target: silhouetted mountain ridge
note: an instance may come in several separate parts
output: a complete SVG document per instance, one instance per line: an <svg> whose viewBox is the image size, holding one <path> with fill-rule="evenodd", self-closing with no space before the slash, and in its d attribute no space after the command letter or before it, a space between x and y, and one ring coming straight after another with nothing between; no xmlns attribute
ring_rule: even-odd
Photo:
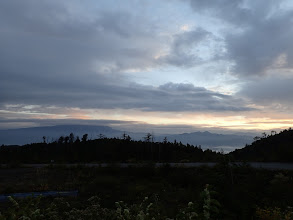
<svg viewBox="0 0 293 220"><path fill-rule="evenodd" d="M11 145L21 145L42 142L45 135L46 139L46 142L52 142L57 140L60 136L68 136L71 132L76 136L82 137L82 135L87 134L89 139L95 139L100 138L100 135L110 138L116 137L120 139L125 132L128 135L134 140L143 140L147 133L131 132L123 131L114 129L108 126L84 125L56 125L58 126L39 127L27 128L4 130L0 130L0 144ZM170 134L164 135L152 134L154 141L162 142L166 136L168 141L172 142L176 141L185 144L190 144L196 146L200 146L204 149L210 148L208 149L218 150L222 149L227 152L243 146L252 142L252 136L245 135L225 134L217 134L206 131L202 132L197 132L178 134Z"/></svg>
<svg viewBox="0 0 293 220"><path fill-rule="evenodd" d="M4 144L8 145L13 144L21 145L25 144L42 142L43 135L46 137L47 142L51 142L56 140L61 136L68 136L71 132L76 136L80 137L84 134L88 134L89 139L94 139L98 138L98 135L101 134L111 137L119 136L121 135L121 131L113 129L107 126L85 125L58 125L56 126L37 127L3 130L0 131L0 144Z"/></svg>
<svg viewBox="0 0 293 220"><path fill-rule="evenodd" d="M261 138L257 138L252 144L245 147L241 149L238 149L230 153L236 160L249 161L272 162L293 162L293 130L290 129L282 131L278 134L272 135L265 135Z"/></svg>

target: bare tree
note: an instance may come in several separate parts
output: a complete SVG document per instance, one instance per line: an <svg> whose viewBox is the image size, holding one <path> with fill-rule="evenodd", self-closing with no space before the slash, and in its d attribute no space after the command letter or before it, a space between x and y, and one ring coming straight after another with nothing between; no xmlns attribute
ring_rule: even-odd
<svg viewBox="0 0 293 220"><path fill-rule="evenodd" d="M124 132L122 136L122 139L128 141L132 140L131 139L131 137L127 134Z"/></svg>
<svg viewBox="0 0 293 220"><path fill-rule="evenodd" d="M147 134L144 138L145 142L151 142L149 141L153 140L152 134L148 133Z"/></svg>
<svg viewBox="0 0 293 220"><path fill-rule="evenodd" d="M107 137L106 136L100 133L99 135L99 139L103 139Z"/></svg>

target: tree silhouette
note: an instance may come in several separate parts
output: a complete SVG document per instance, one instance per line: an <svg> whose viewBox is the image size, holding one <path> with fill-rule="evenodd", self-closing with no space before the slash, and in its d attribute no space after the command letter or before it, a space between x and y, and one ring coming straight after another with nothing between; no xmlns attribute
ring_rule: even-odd
<svg viewBox="0 0 293 220"><path fill-rule="evenodd" d="M61 144L64 142L64 137L62 136L60 136L58 140L58 143Z"/></svg>
<svg viewBox="0 0 293 220"><path fill-rule="evenodd" d="M65 144L68 144L70 138L68 137L70 136L66 136L64 139Z"/></svg>
<svg viewBox="0 0 293 220"><path fill-rule="evenodd" d="M107 137L106 136L100 133L99 135L99 139L103 139Z"/></svg>
<svg viewBox="0 0 293 220"><path fill-rule="evenodd" d="M145 142L150 142L151 141L153 137L152 138L152 134L148 133L147 134L144 138Z"/></svg>
<svg viewBox="0 0 293 220"><path fill-rule="evenodd" d="M88 134L84 134L82 138L82 142L86 142L88 137Z"/></svg>
<svg viewBox="0 0 293 220"><path fill-rule="evenodd" d="M163 143L166 144L167 144L168 140L167 141L167 137L164 137Z"/></svg>
<svg viewBox="0 0 293 220"><path fill-rule="evenodd" d="M73 133L70 133L69 138L69 143L73 144L72 143L74 142L74 138L75 138Z"/></svg>
<svg viewBox="0 0 293 220"><path fill-rule="evenodd" d="M75 142L75 143L79 144L77 143L80 143L80 139L79 136L77 136Z"/></svg>

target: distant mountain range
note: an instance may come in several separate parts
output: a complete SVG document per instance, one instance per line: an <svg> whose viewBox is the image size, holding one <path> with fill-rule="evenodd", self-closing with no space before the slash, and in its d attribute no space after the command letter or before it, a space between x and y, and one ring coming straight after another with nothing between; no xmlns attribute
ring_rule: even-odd
<svg viewBox="0 0 293 220"><path fill-rule="evenodd" d="M52 142L56 140L61 136L68 136L71 132L76 136L82 137L82 135L87 134L89 139L97 139L101 133L107 137L120 137L123 132L116 130L112 129L111 127L105 126L78 125L57 125L59 126L38 127L26 128L3 130L0 131L0 144L11 145L20 145L32 143L42 142L45 135L47 142Z"/></svg>
<svg viewBox="0 0 293 220"><path fill-rule="evenodd" d="M107 126L79 125L57 125L59 126L41 127L27 128L3 130L0 131L0 145L22 145L32 143L43 142L43 136L45 136L48 143L57 140L61 136L67 136L71 133L81 138L84 134L88 134L88 139L97 139L102 135L109 138L116 137L120 139L125 132L123 131L113 129ZM163 141L165 137L171 142L177 141L186 144L201 146L204 149L208 148L214 150L218 150L223 149L226 153L237 148L241 148L253 141L253 137L248 135L230 134L217 134L204 131L206 132L198 132L178 134L158 135L154 135L154 141ZM145 133L126 132L133 140L143 140L146 135Z"/></svg>

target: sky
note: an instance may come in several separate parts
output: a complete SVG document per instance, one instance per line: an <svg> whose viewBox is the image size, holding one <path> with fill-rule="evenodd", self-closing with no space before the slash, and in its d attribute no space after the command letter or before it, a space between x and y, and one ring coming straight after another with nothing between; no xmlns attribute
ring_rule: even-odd
<svg viewBox="0 0 293 220"><path fill-rule="evenodd" d="M293 1L278 0L216 0L212 1L200 0L56 0L10 0L0 1L0 129L5 129L63 124L102 124L134 131L142 131L154 129L159 132L175 133L199 130L238 131L275 130L291 127L293 120Z"/></svg>

